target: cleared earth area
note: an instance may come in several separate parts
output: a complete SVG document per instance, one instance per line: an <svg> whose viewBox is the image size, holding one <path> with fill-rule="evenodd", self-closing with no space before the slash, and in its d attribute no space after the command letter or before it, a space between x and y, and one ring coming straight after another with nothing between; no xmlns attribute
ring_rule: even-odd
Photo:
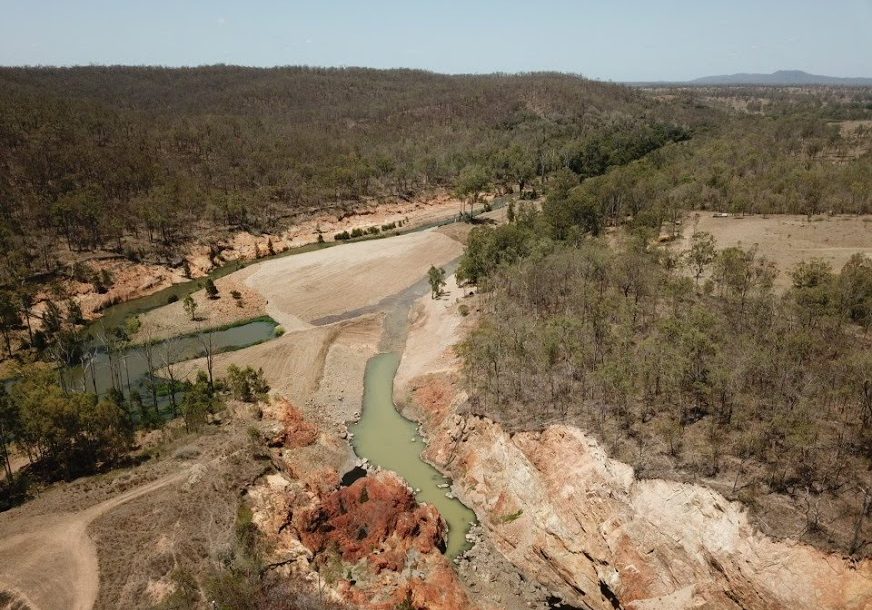
<svg viewBox="0 0 872 610"><path fill-rule="evenodd" d="M744 216L716 217L711 212L701 211L689 214L683 231L684 243L680 246L684 248L688 237L696 230L710 233L716 238L718 249L732 246L757 247L759 253L776 264L779 273L775 281L776 287L783 289L790 285L790 272L798 262L812 258L820 258L829 262L837 272L854 253L872 254L872 216L816 216L809 222L806 216L798 215Z"/></svg>
<svg viewBox="0 0 872 610"><path fill-rule="evenodd" d="M319 252L268 261L258 267L246 280L246 284L267 298L266 312L289 329L300 326L302 322L310 322L377 304L381 299L405 289L423 277L431 265L441 266L463 253L461 244L452 238L435 231L426 231L384 240L366 241Z"/></svg>
<svg viewBox="0 0 872 610"><path fill-rule="evenodd" d="M153 458L141 466L57 486L39 498L0 515L0 607L55 609L150 607L172 586L170 576L181 562L207 569L212 558L230 543L239 489L260 475L266 464L258 462L248 431L259 423L242 412L193 439L178 429L150 451ZM216 356L216 375L232 363L261 367L275 392L305 406L307 412L315 414L320 430L330 430L319 443L302 451L300 459L338 471L355 459L347 443L338 437L339 429L360 410L365 363L375 352L382 328L382 316L377 310L315 326L308 322L372 307L419 281L431 265L443 265L462 254L460 242L434 230L392 238L354 243L307 254L276 259L242 270L228 280L246 284L246 297L289 328L287 334L269 342ZM194 330L200 322L185 320L178 302L147 313L144 321L161 320L161 329ZM188 373L205 366L201 360L180 364ZM224 310L220 320L226 323L233 310ZM238 317L247 318L253 311L247 308ZM301 464L301 475L312 469Z"/></svg>

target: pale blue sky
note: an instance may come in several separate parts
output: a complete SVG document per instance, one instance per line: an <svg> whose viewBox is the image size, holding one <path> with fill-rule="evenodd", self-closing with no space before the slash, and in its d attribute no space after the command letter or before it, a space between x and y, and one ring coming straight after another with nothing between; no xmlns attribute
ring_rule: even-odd
<svg viewBox="0 0 872 610"><path fill-rule="evenodd" d="M177 66L222 63L261 66L306 64L335 66L414 67L449 73L548 70L571 72L606 80L681 80L712 74L799 69L832 76L872 76L872 0L732 0L599 1L587 0L422 1L378 0L269 1L101 0L0 0L0 65L153 64Z"/></svg>

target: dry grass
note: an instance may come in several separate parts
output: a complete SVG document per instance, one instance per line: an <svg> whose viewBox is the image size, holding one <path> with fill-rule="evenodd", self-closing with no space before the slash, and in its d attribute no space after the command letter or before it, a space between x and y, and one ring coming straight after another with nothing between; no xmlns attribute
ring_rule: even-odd
<svg viewBox="0 0 872 610"><path fill-rule="evenodd" d="M821 258L829 262L837 272L854 253L872 254L872 216L849 216L843 215L815 217L810 223L804 215L741 216L717 218L710 212L692 212L686 220L682 239L675 246L683 250L688 247L689 237L695 230L709 232L716 238L718 249L733 246L751 247L756 246L761 254L776 264L779 274L775 282L776 288L782 290L790 285L790 271L801 261L813 258Z"/></svg>

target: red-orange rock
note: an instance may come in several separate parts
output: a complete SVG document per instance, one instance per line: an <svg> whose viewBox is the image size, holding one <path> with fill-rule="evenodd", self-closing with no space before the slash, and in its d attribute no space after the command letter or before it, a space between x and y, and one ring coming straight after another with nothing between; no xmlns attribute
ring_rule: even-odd
<svg viewBox="0 0 872 610"><path fill-rule="evenodd" d="M403 566L405 554L413 548L424 554L444 547L447 527L435 507L418 505L413 495L399 478L389 473L380 473L360 479L350 486L338 489L324 498L320 504L300 516L299 529L303 543L317 553L331 546L337 548L343 561L353 563L377 550L382 552L371 557L371 563L381 569L400 570ZM394 544L381 548L392 537Z"/></svg>
<svg viewBox="0 0 872 610"><path fill-rule="evenodd" d="M318 427L306 420L301 412L288 400L280 398L276 406L282 427L282 432L278 437L273 439L271 444L278 445L288 448L298 448L312 445L316 441L318 434Z"/></svg>
<svg viewBox="0 0 872 610"><path fill-rule="evenodd" d="M347 580L338 583L338 589L350 604L375 610L390 610L407 600L418 610L463 610L472 607L449 562L443 554L447 531L446 524L434 507L417 503L413 495L401 479L391 472L379 472L360 479L350 486L338 489L325 496L317 505L296 515L294 519L301 541L318 557L338 557L346 567L364 565L372 575L354 584Z"/></svg>

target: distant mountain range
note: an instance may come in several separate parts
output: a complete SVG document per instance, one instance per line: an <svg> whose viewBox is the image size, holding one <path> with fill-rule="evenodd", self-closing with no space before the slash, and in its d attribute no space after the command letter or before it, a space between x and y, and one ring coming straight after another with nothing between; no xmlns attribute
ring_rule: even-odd
<svg viewBox="0 0 872 610"><path fill-rule="evenodd" d="M815 85L862 86L872 86L872 78L845 78L811 74L798 70L780 70L770 74L754 73L740 73L736 74L704 77L690 81L690 84L709 85L765 85L788 86Z"/></svg>
<svg viewBox="0 0 872 610"><path fill-rule="evenodd" d="M859 77L855 78L846 78L812 74L799 70L780 70L770 74L756 73L741 73L726 75L709 76L681 82L661 82L629 83L635 85L679 84L705 86L744 85L767 86L797 86L818 85L841 86L872 86L872 78Z"/></svg>

